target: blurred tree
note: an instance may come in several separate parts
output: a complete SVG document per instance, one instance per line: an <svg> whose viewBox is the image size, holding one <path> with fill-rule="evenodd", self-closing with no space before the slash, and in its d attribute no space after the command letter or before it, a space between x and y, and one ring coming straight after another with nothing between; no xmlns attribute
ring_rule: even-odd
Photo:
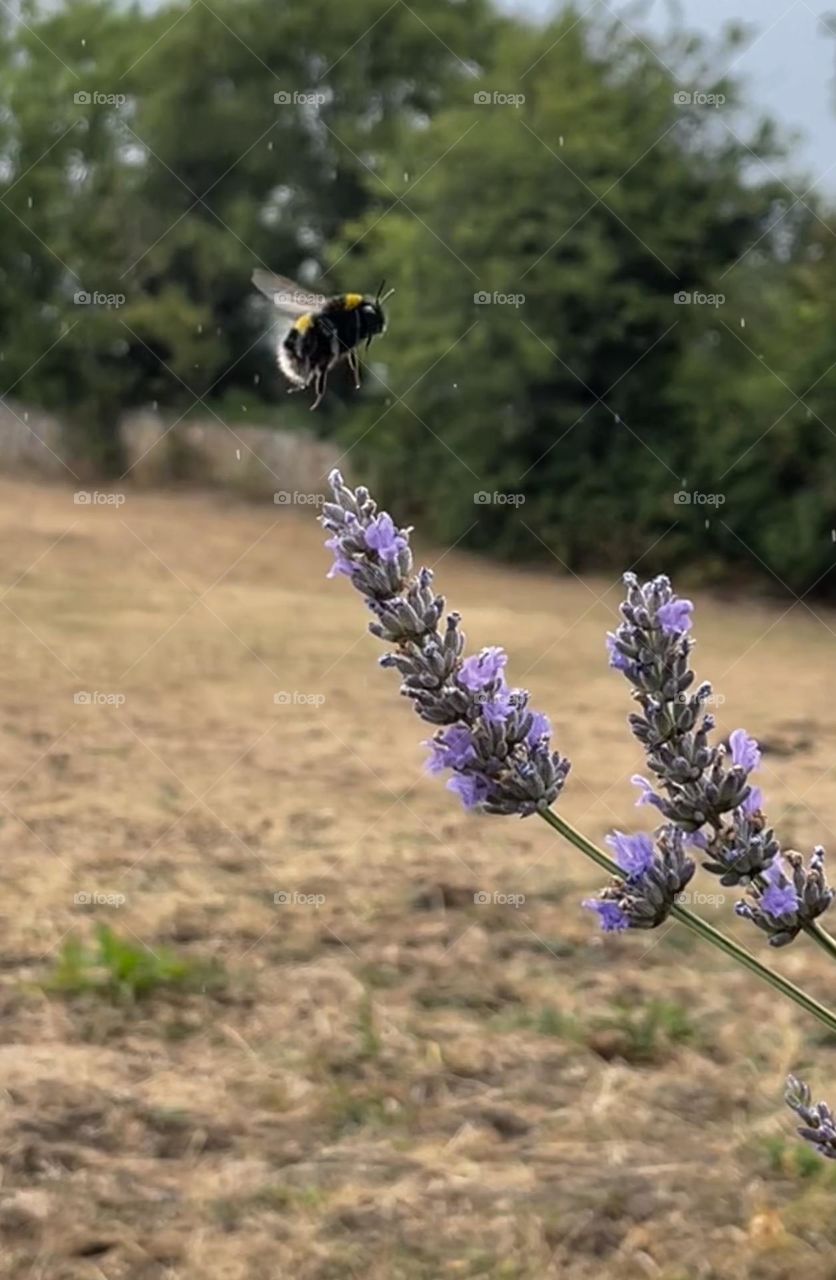
<svg viewBox="0 0 836 1280"><path fill-rule="evenodd" d="M71 406L82 444L109 469L121 468L114 421L125 406L154 399L186 409L200 397L252 382L273 361L255 347L273 318L250 291L249 278L254 264L315 276L323 264L324 250L346 218L359 216L369 201L362 174L378 165L396 132L421 128L468 66L451 50L466 45L470 58L488 41L492 18L486 0L424 2L420 18L405 6L362 0L342 11L327 0L280 7L267 0L219 0L215 5L166 5L152 12L114 7L109 0L68 0L58 7L30 4L15 31L0 99L10 131L3 141L0 194L23 248L5 273L6 288L29 301L23 330L10 305L1 319L7 373L20 393L45 404Z"/></svg>
<svg viewBox="0 0 836 1280"><path fill-rule="evenodd" d="M789 259L778 264L756 250L731 271L725 283L728 299L712 329L689 348L675 391L678 416L690 415L694 441L687 478L689 488L723 495L717 517L705 524L706 509L687 507L669 549L673 563L693 559L695 547L700 547L705 575L763 576L768 585L799 593L836 594L834 528L836 524L836 370L832 338L836 318L836 224L833 220L801 205L805 226Z"/></svg>
<svg viewBox="0 0 836 1280"><path fill-rule="evenodd" d="M379 351L393 395L346 421L346 434L398 510L418 511L437 537L526 557L544 553L543 541L568 567L626 565L647 551L681 515L673 498L693 469L696 417L679 392L679 380L692 347L717 325L718 308L676 303L677 295L721 294L724 272L757 240L768 263L778 262L780 246L770 229L788 192L777 179L752 173L754 159L778 154L772 130L764 124L751 136L737 138L734 82L710 79L718 51L685 37L656 51L618 22L605 27L572 11L544 34L508 24L488 74L464 87L424 131L402 139L396 164L368 182L384 210L394 190L405 202L382 219L377 208L347 230L347 240L363 235L369 275L398 281L391 332ZM522 494L525 506L473 503L475 491ZM726 99L722 108L683 99L683 84ZM741 347L728 372L725 394L748 356ZM786 238L800 235L800 220L790 216L781 226ZM648 562L664 562L664 546Z"/></svg>

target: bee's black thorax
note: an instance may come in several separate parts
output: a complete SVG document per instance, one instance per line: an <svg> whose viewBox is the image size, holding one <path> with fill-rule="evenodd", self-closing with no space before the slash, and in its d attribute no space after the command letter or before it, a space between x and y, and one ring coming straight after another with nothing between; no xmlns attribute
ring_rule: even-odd
<svg viewBox="0 0 836 1280"><path fill-rule="evenodd" d="M385 315L380 304L359 294L345 294L331 297L319 311L300 317L289 331L283 344L288 361L284 366L288 376L294 376L304 383L316 369L329 369L363 342L369 343L375 337L384 332L386 325Z"/></svg>
<svg viewBox="0 0 836 1280"><path fill-rule="evenodd" d="M319 318L331 325L336 335L341 351L350 350L362 342L370 340L384 331L386 322L382 308L375 302L358 294L347 294L331 297L319 313Z"/></svg>

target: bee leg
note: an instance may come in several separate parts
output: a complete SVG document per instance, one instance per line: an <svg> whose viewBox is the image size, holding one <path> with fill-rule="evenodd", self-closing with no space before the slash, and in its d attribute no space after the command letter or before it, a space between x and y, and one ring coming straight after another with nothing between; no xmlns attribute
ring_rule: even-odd
<svg viewBox="0 0 836 1280"><path fill-rule="evenodd" d="M359 390L361 386L360 369L360 361L356 350L351 350L348 355L348 364L354 378L354 385L355 389Z"/></svg>
<svg viewBox="0 0 836 1280"><path fill-rule="evenodd" d="M317 372L315 384L316 392L316 398L311 407L311 411L316 410L320 404L324 396L327 383L328 369Z"/></svg>

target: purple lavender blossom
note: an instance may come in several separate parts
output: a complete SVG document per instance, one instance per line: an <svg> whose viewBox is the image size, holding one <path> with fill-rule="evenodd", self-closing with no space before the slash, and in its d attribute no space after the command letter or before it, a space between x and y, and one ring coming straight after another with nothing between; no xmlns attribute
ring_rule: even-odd
<svg viewBox="0 0 836 1280"><path fill-rule="evenodd" d="M504 678L492 693L481 693L477 694L477 700L481 706L481 713L484 720L489 723L499 725L504 724L520 702L524 702L524 693L519 690L511 690L505 685Z"/></svg>
<svg viewBox="0 0 836 1280"><path fill-rule="evenodd" d="M748 898L736 902L735 913L755 924L768 935L770 945L780 947L792 942L801 930L810 925L832 904L833 892L827 884L824 872L824 850L817 846L805 868L802 856L794 851L786 851L783 863L777 855L768 868L754 879L747 889Z"/></svg>
<svg viewBox="0 0 836 1280"><path fill-rule="evenodd" d="M669 601L659 606L656 612L656 621L665 635L670 636L679 636L690 630L692 624L691 615L693 611L693 605L691 601L673 596Z"/></svg>
<svg viewBox="0 0 836 1280"><path fill-rule="evenodd" d="M325 546L334 552L334 562L327 574L327 578L333 578L339 575L351 576L353 569L353 565L351 561L342 551L339 538L336 536L326 541Z"/></svg>
<svg viewBox="0 0 836 1280"><path fill-rule="evenodd" d="M758 769L761 761L761 753L757 741L751 737L742 729L737 729L730 734L729 742L733 764L742 769L748 774Z"/></svg>
<svg viewBox="0 0 836 1280"><path fill-rule="evenodd" d="M766 882L767 887L760 893L759 902L762 911L775 920L795 912L799 904L798 895L794 886L784 875L780 860L776 858L761 878Z"/></svg>
<svg viewBox="0 0 836 1280"><path fill-rule="evenodd" d="M716 720L706 709L713 695L710 683L697 684L689 659L694 645L691 632L693 604L675 595L668 578L661 576L643 584L632 574L626 574L627 597L621 607L622 623L608 638L611 665L624 673L642 713L629 716L631 729L644 748L654 782L638 774L631 780L641 789L637 804L655 806L704 856L703 866L725 885L746 885L748 897L737 904L736 912L766 932L773 947L787 944L829 907L832 897L823 873L823 851L817 849L806 869L799 853L786 853L787 870L781 863L781 847L763 813L763 793L749 781L762 762L759 744L743 728L732 731L727 748L711 742Z"/></svg>
<svg viewBox="0 0 836 1280"><path fill-rule="evenodd" d="M504 650L496 646L482 649L478 654L473 655L462 662L458 675L458 683L471 692L479 692L503 679L503 673L508 659Z"/></svg>
<svg viewBox="0 0 836 1280"><path fill-rule="evenodd" d="M722 747L711 745L710 736L715 726L714 717L705 710L713 691L708 683L697 685L689 662L694 643L690 633L693 602L675 596L668 578L661 576L641 585L634 574L626 574L627 597L621 607L622 621L610 638L611 664L618 667L628 680L641 711L628 717L631 729L646 751L650 773L658 780L654 786L642 779L638 783L643 789L642 803L655 804L667 818L687 831L696 831L709 825L716 830L722 825L725 815L742 806L749 793L748 774L759 758L757 744L741 731L736 734L730 763Z"/></svg>
<svg viewBox="0 0 836 1280"><path fill-rule="evenodd" d="M431 748L431 755L427 766L430 773L437 774L449 769L462 770L476 759L476 750L470 730L463 725L453 725L437 733L436 737L426 744Z"/></svg>
<svg viewBox="0 0 836 1280"><path fill-rule="evenodd" d="M367 548L376 552L382 560L389 562L396 560L399 553L407 547L408 543L405 535L397 531L390 515L386 512L382 512L369 522L364 531L364 540Z"/></svg>
<svg viewBox="0 0 836 1280"><path fill-rule="evenodd" d="M465 809L474 810L484 803L488 796L490 789L489 784L485 778L478 774L455 773L447 782L447 789L459 795Z"/></svg>
<svg viewBox="0 0 836 1280"><path fill-rule="evenodd" d="M551 723L549 718L546 714L538 712L533 712L532 717L531 726L527 734L527 741L531 747L535 746L541 741L550 739L552 731Z"/></svg>
<svg viewBox="0 0 836 1280"><path fill-rule="evenodd" d="M466 808L482 812L523 816L546 811L561 793L570 763L551 749L549 720L529 710L527 692L508 688L503 674L508 660L504 650L493 646L465 659L459 614L449 614L442 632L445 602L433 589L433 574L426 567L414 572L408 529L399 529L387 512L379 512L367 489L350 490L335 470L330 478L335 501L325 504L321 521L331 535L326 543L336 557L330 574L347 576L366 601L374 616L370 632L393 648L380 660L385 667L394 667L402 677L401 691L421 718L436 727L428 766L431 772L453 771L448 786L459 795Z"/></svg>
<svg viewBox="0 0 836 1280"><path fill-rule="evenodd" d="M615 851L619 867L624 874L624 879L616 878L600 892L598 899L589 900L583 904L597 911L602 928L653 929L666 920L695 872L695 865L685 852L686 836L673 824L666 824L657 831L655 843L647 834L628 836L618 831L607 840ZM611 911L612 905L618 909L618 917ZM614 926L612 921L627 921Z"/></svg>
<svg viewBox="0 0 836 1280"><path fill-rule="evenodd" d="M625 931L631 926L628 918L615 901L600 899L588 899L583 901L582 906L587 909L595 911L598 915L601 928L604 933Z"/></svg>
<svg viewBox="0 0 836 1280"><path fill-rule="evenodd" d="M630 782L641 790L635 806L640 807L647 805L651 805L661 810L663 803L662 799L655 792L651 784L646 778L641 775L636 774L631 777Z"/></svg>
<svg viewBox="0 0 836 1280"><path fill-rule="evenodd" d="M804 1123L797 1131L802 1138L812 1145L819 1154L828 1159L836 1159L836 1121L830 1107L824 1102L812 1103L811 1090L805 1082L790 1074L786 1083L785 1101Z"/></svg>
<svg viewBox="0 0 836 1280"><path fill-rule="evenodd" d="M607 633L606 640L610 667L626 673L630 669L631 665L630 661L619 650L616 637L614 633Z"/></svg>
<svg viewBox="0 0 836 1280"><path fill-rule="evenodd" d="M652 867L654 859L654 844L652 838L644 833L629 835L617 830L606 838L606 843L613 849L618 866L630 877L643 875Z"/></svg>
<svg viewBox="0 0 836 1280"><path fill-rule="evenodd" d="M742 811L745 816L750 817L762 810L763 806L763 790L759 787L753 786L741 807Z"/></svg>

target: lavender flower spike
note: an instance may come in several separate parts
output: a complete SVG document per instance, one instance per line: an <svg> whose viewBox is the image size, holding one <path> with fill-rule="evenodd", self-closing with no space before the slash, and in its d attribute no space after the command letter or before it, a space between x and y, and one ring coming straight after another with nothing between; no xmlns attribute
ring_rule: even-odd
<svg viewBox="0 0 836 1280"><path fill-rule="evenodd" d="M829 908L833 899L833 891L828 887L824 872L824 850L818 846L811 857L808 868L804 867L802 855L791 850L784 855L789 866L788 876L777 857L765 873L750 885L748 892L749 900L740 900L735 908L737 915L749 920L768 934L770 946L780 947L791 943L805 925L809 925Z"/></svg>
<svg viewBox="0 0 836 1280"><path fill-rule="evenodd" d="M641 585L634 574L626 574L627 597L621 607L622 623L607 639L611 666L621 671L633 687L633 695L643 713L629 716L630 727L646 751L649 768L658 780L659 792L641 780L644 791L642 802L655 804L666 818L688 831L696 831L708 823L719 829L724 815L744 806L750 793L748 775L759 763L758 745L741 730L733 737L731 767L726 764L724 748L710 744L709 738L716 722L704 709L713 692L706 682L693 689L695 677L688 660L694 643L690 635L692 603L676 596L667 577L661 576Z"/></svg>
<svg viewBox="0 0 836 1280"><path fill-rule="evenodd" d="M647 835L626 836L618 831L606 841L615 851L617 864L625 874L624 879L615 879L601 891L597 899L586 900L582 905L597 912L602 929L607 932L631 928L649 929L657 927L666 919L695 872L695 863L685 855L685 834L673 824L667 824L657 831L655 849L653 839Z"/></svg>
<svg viewBox="0 0 836 1280"><path fill-rule="evenodd" d="M465 808L481 812L525 816L549 809L561 791L571 765L550 747L550 724L545 716L528 710L528 692L507 687L504 671L508 660L503 650L491 646L465 659L459 614L450 613L439 630L446 602L432 590L433 575L427 567L414 572L408 529L398 529L388 512L379 512L367 489L350 490L336 470L329 477L335 500L325 504L321 522L332 535L326 543L336 558L330 574L348 577L375 616L369 630L394 648L381 659L382 666L397 668L403 679L400 692L412 701L418 716L438 728L430 743L429 772L452 771L448 787L458 794Z"/></svg>
<svg viewBox="0 0 836 1280"><path fill-rule="evenodd" d="M836 1121L829 1106L825 1102L812 1103L811 1091L808 1085L797 1077L790 1075L786 1083L785 1101L804 1123L798 1129L798 1134L814 1147L820 1155L828 1159L836 1159Z"/></svg>

